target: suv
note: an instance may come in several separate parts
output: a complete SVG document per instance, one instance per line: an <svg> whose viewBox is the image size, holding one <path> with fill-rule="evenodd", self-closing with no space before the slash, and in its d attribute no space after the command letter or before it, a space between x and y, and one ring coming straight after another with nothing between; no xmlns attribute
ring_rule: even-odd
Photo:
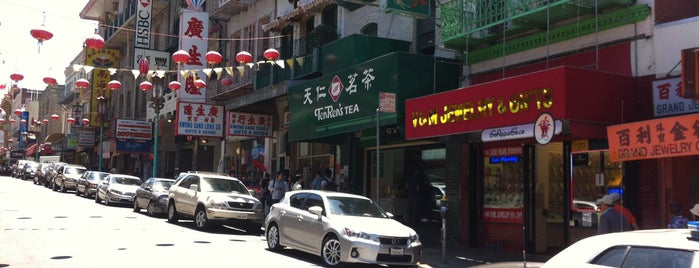
<svg viewBox="0 0 699 268"><path fill-rule="evenodd" d="M264 220L264 205L249 193L245 185L236 178L221 174L204 172L186 172L180 174L168 192L167 218L169 223L177 223L180 218L189 218L194 220L195 227L200 230L205 230L215 222L220 224L229 222L251 233L260 233L262 221Z"/></svg>
<svg viewBox="0 0 699 268"><path fill-rule="evenodd" d="M57 167L56 174L53 180L53 185L52 189L55 190L60 189L61 192L66 192L66 190L76 190L78 180L83 173L87 171L85 167L81 165L75 165L67 164Z"/></svg>

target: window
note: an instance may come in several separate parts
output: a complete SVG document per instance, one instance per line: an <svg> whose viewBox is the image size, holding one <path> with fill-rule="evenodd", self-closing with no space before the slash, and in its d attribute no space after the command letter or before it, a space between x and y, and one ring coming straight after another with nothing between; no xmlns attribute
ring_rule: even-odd
<svg viewBox="0 0 699 268"><path fill-rule="evenodd" d="M687 268L691 267L692 262L693 252L675 249L644 247L636 247L618 246L610 249L604 252L591 262L593 264L613 267L632 268Z"/></svg>
<svg viewBox="0 0 699 268"><path fill-rule="evenodd" d="M306 200L302 207L302 209L306 210L311 207L316 206L320 206L318 207L324 208L323 202L321 197L320 196L315 194L311 194Z"/></svg>
<svg viewBox="0 0 699 268"><path fill-rule="evenodd" d="M301 194L296 194L291 196L290 199L290 205L295 208L302 209L302 205L304 200L305 200L308 195L308 193L299 193Z"/></svg>
<svg viewBox="0 0 699 268"><path fill-rule="evenodd" d="M361 29L361 33L366 35L373 36L377 36L378 34L378 25L375 23L370 23L366 25Z"/></svg>

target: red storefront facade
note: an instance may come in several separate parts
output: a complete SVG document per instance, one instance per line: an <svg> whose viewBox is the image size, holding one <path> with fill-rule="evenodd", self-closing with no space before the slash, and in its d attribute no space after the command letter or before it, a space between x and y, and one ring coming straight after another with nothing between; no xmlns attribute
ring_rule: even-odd
<svg viewBox="0 0 699 268"><path fill-rule="evenodd" d="M639 115L638 80L619 71L614 74L597 70L564 66L528 73L423 97L406 100L405 133L407 141L447 136L462 141L462 154L471 158L462 160L459 178L446 186L458 208L458 216L448 222L458 230L460 244L511 250L527 249L531 251L542 252L563 247L596 231L596 214L575 207L580 204L595 201L597 197L620 183L623 172L619 166L609 162L606 140L606 127L635 119ZM553 136L547 144L540 144L541 122L536 120L543 114L549 115L552 120L547 124L548 134Z"/></svg>

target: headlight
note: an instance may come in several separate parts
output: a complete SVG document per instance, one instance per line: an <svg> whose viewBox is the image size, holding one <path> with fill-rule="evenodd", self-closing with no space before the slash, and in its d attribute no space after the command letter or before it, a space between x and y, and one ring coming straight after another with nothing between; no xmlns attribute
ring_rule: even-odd
<svg viewBox="0 0 699 268"><path fill-rule="evenodd" d="M216 200L212 199L210 202L210 207L216 209L228 209L227 205L226 207L226 202L218 200Z"/></svg>
<svg viewBox="0 0 699 268"><path fill-rule="evenodd" d="M349 228L345 228L345 234L350 237L352 237L364 239L376 242L379 242L379 238L377 234L372 234L364 232L353 230Z"/></svg>
<svg viewBox="0 0 699 268"><path fill-rule="evenodd" d="M410 243L419 242L419 235L417 234L412 235L410 238L410 242L412 242Z"/></svg>
<svg viewBox="0 0 699 268"><path fill-rule="evenodd" d="M115 193L113 194L123 195L123 193L121 191L113 189L110 189L110 192Z"/></svg>

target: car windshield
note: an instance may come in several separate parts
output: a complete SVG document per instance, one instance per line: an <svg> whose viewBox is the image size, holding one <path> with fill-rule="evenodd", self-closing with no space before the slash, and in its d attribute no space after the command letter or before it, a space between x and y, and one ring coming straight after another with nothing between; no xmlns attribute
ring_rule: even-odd
<svg viewBox="0 0 699 268"><path fill-rule="evenodd" d="M140 185L141 183L140 179L127 177L113 177L111 180L112 184L113 183L128 185Z"/></svg>
<svg viewBox="0 0 699 268"><path fill-rule="evenodd" d="M80 175L82 174L87 170L82 168L77 168L67 167L64 172L64 174L71 174Z"/></svg>
<svg viewBox="0 0 699 268"><path fill-rule="evenodd" d="M164 192L168 190L173 184L173 182L169 181L156 181L153 186L153 190L155 191Z"/></svg>
<svg viewBox="0 0 699 268"><path fill-rule="evenodd" d="M201 186L201 192L229 192L241 194L249 195L247 188L241 183L237 181L232 179L214 178L203 178L204 182Z"/></svg>
<svg viewBox="0 0 699 268"><path fill-rule="evenodd" d="M383 218L387 218L387 216L382 209L375 204L371 200L352 197L329 196L328 201L330 209L330 213L335 215L356 216L368 217Z"/></svg>
<svg viewBox="0 0 699 268"><path fill-rule="evenodd" d="M27 166L31 168L35 168L38 167L39 163L32 162L28 162L30 163L27 163Z"/></svg>
<svg viewBox="0 0 699 268"><path fill-rule="evenodd" d="M109 174L110 173L91 173L89 179L91 181L101 181L105 179Z"/></svg>

